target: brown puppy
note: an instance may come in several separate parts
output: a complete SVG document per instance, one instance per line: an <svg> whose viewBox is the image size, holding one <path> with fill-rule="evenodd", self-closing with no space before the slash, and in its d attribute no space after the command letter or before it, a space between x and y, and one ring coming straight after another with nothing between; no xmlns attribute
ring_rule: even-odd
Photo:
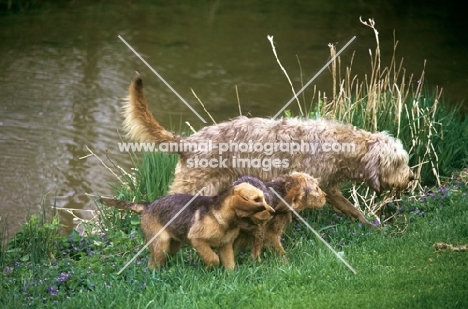
<svg viewBox="0 0 468 309"><path fill-rule="evenodd" d="M241 230L233 245L236 250L251 247L251 258L261 261L260 255L262 248L271 248L281 255L287 254L286 253L281 243L281 236L286 228L292 221L292 213L289 207L270 190L272 189L281 196L284 201L296 211L298 212L306 208L318 208L323 206L326 201L325 193L319 187L316 179L305 173L294 172L290 175L281 176L269 182L265 183L256 178L249 176L244 176L235 181L233 185L244 182L249 183L264 192L266 202L274 207L275 211L272 220L255 223L251 218L242 221Z"/></svg>
<svg viewBox="0 0 468 309"><path fill-rule="evenodd" d="M408 165L409 157L400 140L396 139L385 132L369 132L344 123L325 119L273 119L240 117L229 121L205 127L190 136L185 137L173 134L162 127L154 118L147 104L143 89L143 81L138 75L130 85L128 98L123 109L125 127L130 138L136 141L154 143L158 145L165 143L197 145L208 141L212 143L212 151L193 151L180 148L172 152L179 154L179 161L176 167L174 179L170 187L170 193L184 193L193 194L203 187L207 188L204 194L211 195L215 194L243 175L251 175L266 181L293 171L305 172L320 180L320 187L327 195L327 201L335 210L368 225L372 224L341 194L340 184L352 182L364 183L378 194L386 190L403 190L413 178L413 174ZM264 147L278 144L300 146L298 151L288 151L276 150L268 153L261 151L241 151L240 148L230 147L219 156L222 144L236 145L245 144L252 142ZM216 167L210 168L193 166L194 159L210 162L214 160L230 163L224 168ZM239 157L244 162L265 162L275 163L274 168L264 169L247 164L238 164Z"/></svg>
<svg viewBox="0 0 468 309"><path fill-rule="evenodd" d="M101 199L105 205L131 210L142 215L141 226L148 243L156 234L160 233L149 246L151 254L149 264L150 268L163 265L166 260L166 254L173 255L179 251L182 243L187 243L193 246L201 256L204 261L206 267L213 266L219 266L220 261L225 268L231 270L235 265L233 243L239 232L240 228L238 223L239 219L252 217L261 212L256 221L269 220L275 210L265 202L264 195L262 191L247 183L240 183L225 190L216 196L198 196L190 203L193 195L179 194L162 197L149 205L119 201L112 199ZM177 213L187 204L189 205L176 217ZM175 219L164 229L165 225L175 217ZM219 256L215 253L213 249L219 249Z"/></svg>

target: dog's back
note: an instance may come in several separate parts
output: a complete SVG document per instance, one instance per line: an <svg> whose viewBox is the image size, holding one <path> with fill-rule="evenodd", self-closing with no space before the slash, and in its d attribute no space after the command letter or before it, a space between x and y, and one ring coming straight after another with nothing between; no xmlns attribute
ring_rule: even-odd
<svg viewBox="0 0 468 309"><path fill-rule="evenodd" d="M151 218L151 220L157 220L160 225L164 226L171 221L171 223L165 228L170 232L173 237L179 241L187 242L187 236L188 232L195 222L195 220L201 220L213 209L216 204L216 199L211 196L198 196L195 200L193 195L185 194L178 194L165 196L148 205L141 213L143 217ZM142 228L145 229L144 223L145 221L142 217ZM200 214L196 219L194 214L196 213Z"/></svg>

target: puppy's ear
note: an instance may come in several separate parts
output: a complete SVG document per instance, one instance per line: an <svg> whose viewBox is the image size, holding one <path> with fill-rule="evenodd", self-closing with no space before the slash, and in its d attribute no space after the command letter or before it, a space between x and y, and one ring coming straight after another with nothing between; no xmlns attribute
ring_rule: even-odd
<svg viewBox="0 0 468 309"><path fill-rule="evenodd" d="M381 142L377 140L378 141L372 141L368 143L368 150L361 160L361 165L362 173L364 177L365 183L379 195L381 191L380 174L380 147L382 147Z"/></svg>
<svg viewBox="0 0 468 309"><path fill-rule="evenodd" d="M249 217L258 212L266 210L264 205L263 202L257 202L254 200L250 198L248 194L237 194L231 199L232 207L238 217Z"/></svg>

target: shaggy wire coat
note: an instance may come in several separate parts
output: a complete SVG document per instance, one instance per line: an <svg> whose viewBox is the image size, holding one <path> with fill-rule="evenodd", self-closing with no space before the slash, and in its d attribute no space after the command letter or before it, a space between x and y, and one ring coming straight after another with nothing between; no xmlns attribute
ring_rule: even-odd
<svg viewBox="0 0 468 309"><path fill-rule="evenodd" d="M316 179L307 174L295 172L290 175L285 175L268 182L262 182L257 178L249 176L244 176L235 181L233 185L245 182L250 184L263 191L266 202L274 208L275 212L270 220L259 223L251 222L251 219L243 220L240 226L240 232L234 243L234 250L242 250L251 247L251 259L261 261L260 255L263 248L271 248L281 255L287 254L281 243L281 236L286 228L292 221L292 213L288 205L298 212L308 208L320 208L326 203L325 194L319 187ZM282 200L277 196L274 192L278 193Z"/></svg>
<svg viewBox="0 0 468 309"><path fill-rule="evenodd" d="M129 95L123 108L124 126L133 141L159 143L206 143L209 139L215 147L221 143L231 142L236 143L246 143L250 141L262 143L314 143L319 146L318 151L296 152L276 151L269 156L261 152L250 152L228 151L222 155L231 162L233 158L280 160L288 163L269 170L247 166L236 166L232 164L225 168L194 167L191 163L196 159L219 160L219 151L177 151L179 159L175 172L175 177L170 187L170 193L188 193L193 194L203 187L207 188L206 194L214 194L227 187L236 179L244 175L251 175L266 181L293 171L304 172L319 179L321 188L326 194L327 202L337 211L366 224L370 225L361 212L341 194L340 184L351 182L365 183L378 194L385 190L401 190L406 188L413 175L408 165L408 154L403 147L401 141L384 132L371 133L348 124L322 119L314 120L249 118L241 117L222 123L205 127L188 137L175 135L163 128L153 117L145 98L142 79L137 74L129 88ZM351 142L354 146L353 151L324 151L320 146L334 144L340 145Z"/></svg>
<svg viewBox="0 0 468 309"><path fill-rule="evenodd" d="M173 255L177 253L184 242L193 246L203 259L206 267L219 266L220 260L225 269L232 270L235 266L233 244L240 231L238 220L255 216L256 223L271 219L274 209L265 202L264 195L262 191L247 183L240 183L227 189L215 196L198 196L191 202L193 196L188 194L176 194L163 197L150 204L133 203L104 198L100 199L103 204L121 209L127 209L142 215L141 222L141 227L148 243L155 235L159 234L149 245L151 253L149 265L150 269L161 266L166 262L166 254ZM219 256L212 250L218 248ZM180 215L176 214L183 209ZM188 204L187 208L182 208Z"/></svg>

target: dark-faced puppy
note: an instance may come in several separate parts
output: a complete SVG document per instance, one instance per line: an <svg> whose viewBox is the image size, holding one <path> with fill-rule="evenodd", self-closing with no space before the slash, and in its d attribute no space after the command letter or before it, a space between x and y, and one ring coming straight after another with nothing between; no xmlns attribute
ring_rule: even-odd
<svg viewBox="0 0 468 309"><path fill-rule="evenodd" d="M319 187L316 179L305 173L294 172L290 175L281 176L269 182L265 183L254 177L246 176L240 178L232 184L245 182L249 183L263 191L267 202L275 208L275 213L272 219L265 221L261 221L255 222L256 217L263 213L261 211L251 218L242 220L241 230L233 246L237 249L251 247L251 254L252 258L261 261L260 255L262 248L272 248L277 252L283 255L286 253L281 243L281 236L287 226L292 220L292 213L288 205L298 212L306 208L318 208L323 206L326 201L325 194ZM273 193L270 188L281 196L284 202Z"/></svg>
<svg viewBox="0 0 468 309"><path fill-rule="evenodd" d="M225 190L216 196L197 196L191 203L192 195L184 194L176 194L163 197L148 205L118 201L113 199L101 199L104 204L122 209L131 210L142 215L141 224L147 243L157 235L149 246L151 255L149 264L150 268L163 265L166 260L166 254L173 255L178 252L183 243L187 243L193 246L201 256L204 261L206 267L213 266L219 266L220 260L224 267L230 270L234 268L235 264L233 248L233 242L238 235L240 229L238 221L261 213L263 214L254 220L269 220L275 210L265 202L264 195L262 191L247 183L240 183ZM187 204L189 205L178 215L176 214ZM215 253L212 249L218 249L220 257Z"/></svg>

